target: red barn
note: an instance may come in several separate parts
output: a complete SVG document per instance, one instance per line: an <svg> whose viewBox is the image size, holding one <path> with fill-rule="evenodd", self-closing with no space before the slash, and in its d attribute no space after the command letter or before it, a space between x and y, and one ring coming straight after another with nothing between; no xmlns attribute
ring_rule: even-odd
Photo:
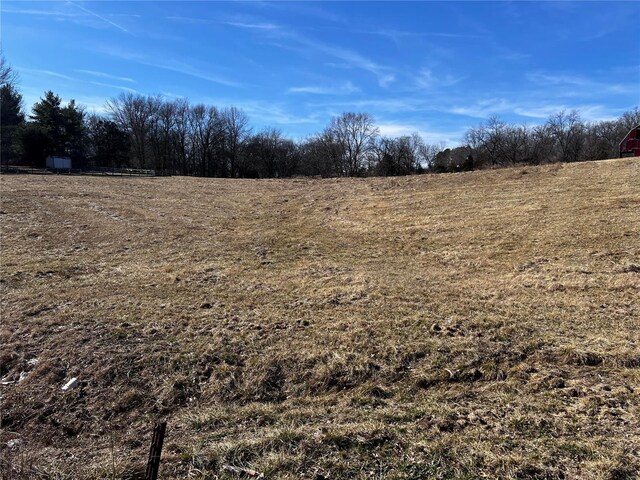
<svg viewBox="0 0 640 480"><path fill-rule="evenodd" d="M620 143L619 147L620 157L627 156L640 156L640 124L632 129L630 131L624 138Z"/></svg>

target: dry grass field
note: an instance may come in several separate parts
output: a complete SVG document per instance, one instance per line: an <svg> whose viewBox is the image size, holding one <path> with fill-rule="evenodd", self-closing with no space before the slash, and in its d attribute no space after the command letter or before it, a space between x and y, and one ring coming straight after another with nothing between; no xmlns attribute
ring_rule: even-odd
<svg viewBox="0 0 640 480"><path fill-rule="evenodd" d="M0 271L2 412L0 455L2 478L143 478L153 423L160 418L169 421L159 478L412 479L416 478L629 479L640 476L640 159L607 161L428 176L358 179L224 180L187 178L121 178L20 175L0 177L2 256ZM65 392L61 387L72 377L79 378L79 387Z"/></svg>

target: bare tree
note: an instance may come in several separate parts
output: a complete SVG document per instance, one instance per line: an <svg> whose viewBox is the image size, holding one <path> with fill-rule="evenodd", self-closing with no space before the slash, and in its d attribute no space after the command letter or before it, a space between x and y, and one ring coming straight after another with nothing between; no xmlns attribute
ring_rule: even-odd
<svg viewBox="0 0 640 480"><path fill-rule="evenodd" d="M618 131L619 127L618 123L613 121L604 121L589 123L584 125L584 136L583 140L584 144L582 151L582 159L587 160L595 160L605 158L610 158L617 155L618 145L620 140Z"/></svg>
<svg viewBox="0 0 640 480"><path fill-rule="evenodd" d="M300 147L300 154L301 158L300 169L301 173L308 175L327 177L342 175L341 168L343 154L343 150L332 133L327 129L320 134L304 141Z"/></svg>
<svg viewBox="0 0 640 480"><path fill-rule="evenodd" d="M248 124L249 120L247 115L241 110L235 107L229 107L222 110L220 114L224 131L225 143L225 152L227 159L229 176L233 177L237 176L239 164L241 160L240 156L242 144L250 134L251 130Z"/></svg>
<svg viewBox="0 0 640 480"><path fill-rule="evenodd" d="M188 101L183 99L179 99L173 102L174 122L173 148L175 159L173 167L175 173L180 173L186 175L192 172L190 163L191 155L190 146L191 148L189 121L190 106Z"/></svg>
<svg viewBox="0 0 640 480"><path fill-rule="evenodd" d="M428 171L433 171L435 164L435 159L439 152L445 150L446 146L446 142L440 142L438 145L425 143L423 142L418 151L418 160L420 164L420 168L424 168Z"/></svg>
<svg viewBox="0 0 640 480"><path fill-rule="evenodd" d="M533 127L508 124L494 116L467 131L464 145L447 150L444 145L429 145L417 134L393 138L380 138L372 116L365 113L346 113L334 118L321 133L299 144L284 138L280 131L268 128L252 137L247 115L233 106L219 110L215 106L198 105L192 106L185 100L169 102L158 96L123 94L106 103L112 118L127 135L135 165L160 171L207 176L237 176L283 177L297 173L327 176L351 176L368 174L401 175L427 170L432 172L472 170L485 164L497 165L536 164L551 161L574 161L606 158L616 156L618 144L631 127L640 122L640 111L637 107L613 121L584 124L576 111L553 114L544 125Z"/></svg>
<svg viewBox="0 0 640 480"><path fill-rule="evenodd" d="M141 94L123 93L118 97L110 100L106 102L106 107L112 118L122 129L129 133L137 160L137 163L140 168L148 168L151 166L148 162L148 139L154 114L154 102Z"/></svg>
<svg viewBox="0 0 640 480"><path fill-rule="evenodd" d="M393 175L399 175L397 147L397 143L395 139L384 136L380 136L376 140L373 152L376 162L376 174L386 176Z"/></svg>
<svg viewBox="0 0 640 480"><path fill-rule="evenodd" d="M338 117L334 117L325 131L325 136L333 138L338 145L342 148L342 156L340 168L340 174L347 176L354 176L362 173L365 159L374 147L374 143L379 131L375 125L373 117L366 113L345 113Z"/></svg>
<svg viewBox="0 0 640 480"><path fill-rule="evenodd" d="M546 125L541 125L533 128L530 132L528 154L530 164L540 164L553 161L554 141Z"/></svg>
<svg viewBox="0 0 640 480"><path fill-rule="evenodd" d="M529 133L527 125L518 126L514 125L509 125L503 129L503 155L504 161L514 165L525 161L527 156L527 152Z"/></svg>
<svg viewBox="0 0 640 480"><path fill-rule="evenodd" d="M3 53L0 50L0 86L8 85L14 87L18 83L19 79L19 75L11 66L7 61Z"/></svg>
<svg viewBox="0 0 640 480"><path fill-rule="evenodd" d="M477 127L471 128L466 132L465 139L467 144L475 151L478 158L477 160L481 163L489 162L492 166L506 164L506 132L507 124L495 116L491 116L486 123L482 123Z"/></svg>
<svg viewBox="0 0 640 480"><path fill-rule="evenodd" d="M565 162L578 161L583 146L584 126L577 111L573 110L567 113L564 109L549 118L546 124L548 130L550 134L555 141L558 152L558 160Z"/></svg>
<svg viewBox="0 0 640 480"><path fill-rule="evenodd" d="M637 126L640 125L640 108L637 106L630 110L624 113L618 121L621 125L623 131L624 131L623 135L625 135L628 131ZM619 139L622 140L622 137Z"/></svg>
<svg viewBox="0 0 640 480"><path fill-rule="evenodd" d="M272 128L268 128L253 136L246 141L243 165L241 169L241 176L246 177L265 177L269 178L280 177L287 177L293 174L298 162L298 150L295 144L290 140L285 139L279 130Z"/></svg>
<svg viewBox="0 0 640 480"><path fill-rule="evenodd" d="M150 144L154 159L155 168L157 172L167 172L173 170L174 153L173 148L174 144L173 139L174 130L176 122L175 107L173 103L166 101L160 97L149 97L148 100L151 104L151 109L154 113L150 123Z"/></svg>
<svg viewBox="0 0 640 480"><path fill-rule="evenodd" d="M190 111L190 127L192 138L192 152L196 171L203 176L220 176L224 175L224 168L221 164L221 155L224 145L224 121L216 107L199 104L192 107Z"/></svg>
<svg viewBox="0 0 640 480"><path fill-rule="evenodd" d="M507 140L508 134L507 129L508 127L506 123L495 116L493 116L488 119L486 127L487 135L487 142L485 146L490 154L492 165L503 165L507 163Z"/></svg>

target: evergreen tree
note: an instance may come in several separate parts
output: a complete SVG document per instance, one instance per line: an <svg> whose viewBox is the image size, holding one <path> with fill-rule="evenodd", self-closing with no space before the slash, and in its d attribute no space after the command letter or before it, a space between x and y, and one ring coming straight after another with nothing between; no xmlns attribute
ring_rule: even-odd
<svg viewBox="0 0 640 480"><path fill-rule="evenodd" d="M128 165L130 144L128 135L114 122L95 115L88 117L87 126L87 138L88 156L90 160L95 166L108 167L123 167Z"/></svg>
<svg viewBox="0 0 640 480"><path fill-rule="evenodd" d="M46 134L49 140L46 150L46 155L56 155L63 156L66 154L65 147L65 137L64 118L61 106L61 98L51 91L47 91L41 101L34 104L30 118L34 124L41 128Z"/></svg>
<svg viewBox="0 0 640 480"><path fill-rule="evenodd" d="M75 166L85 159L85 123L84 118L85 116L83 108L76 105L75 100L72 99L67 106L61 109L64 128L64 134L65 150L66 154L72 158Z"/></svg>
<svg viewBox="0 0 640 480"><path fill-rule="evenodd" d="M33 122L26 122L21 125L16 136L15 148L17 155L20 159L20 164L43 168L45 167L45 161L51 150L51 142L47 130Z"/></svg>
<svg viewBox="0 0 640 480"><path fill-rule="evenodd" d="M14 142L18 128L24 121L24 115L22 111L22 97L13 84L5 83L0 88L0 150L1 162L5 164L12 160Z"/></svg>
<svg viewBox="0 0 640 480"><path fill-rule="evenodd" d="M24 115L22 111L22 97L18 91L16 85L18 81L18 76L6 60L3 54L0 51L0 161L4 164L9 162L12 158L14 143L19 126L24 122Z"/></svg>
<svg viewBox="0 0 640 480"><path fill-rule="evenodd" d="M67 106L61 107L62 102L60 97L49 90L42 99L33 106L30 117L33 124L46 134L48 141L44 153L45 157L49 155L69 156L73 159L75 164L84 157L84 111L76 105L74 100L70 101ZM39 165L43 159L35 159Z"/></svg>

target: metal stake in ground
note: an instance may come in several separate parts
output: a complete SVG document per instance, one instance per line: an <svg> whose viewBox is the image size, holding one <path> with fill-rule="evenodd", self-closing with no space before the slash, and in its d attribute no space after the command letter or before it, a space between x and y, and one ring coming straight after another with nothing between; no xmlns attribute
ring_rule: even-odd
<svg viewBox="0 0 640 480"><path fill-rule="evenodd" d="M163 443L166 429L166 422L160 422L155 425L149 456L146 472L145 480L157 480Z"/></svg>

